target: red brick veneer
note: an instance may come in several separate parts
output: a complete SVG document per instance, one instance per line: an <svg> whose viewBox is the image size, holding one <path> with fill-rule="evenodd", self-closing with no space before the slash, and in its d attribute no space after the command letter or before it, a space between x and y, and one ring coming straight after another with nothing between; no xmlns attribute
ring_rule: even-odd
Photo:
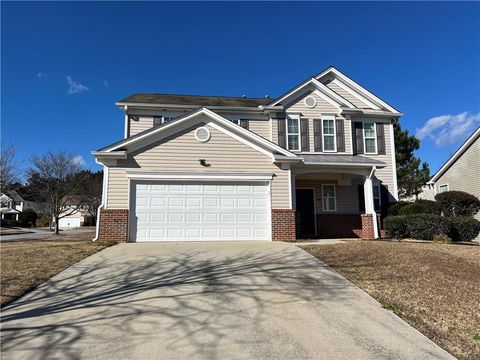
<svg viewBox="0 0 480 360"><path fill-rule="evenodd" d="M373 215L371 214L363 214L361 215L362 221L362 234L361 239L364 240L374 240L375 238L374 232Z"/></svg>
<svg viewBox="0 0 480 360"><path fill-rule="evenodd" d="M295 218L295 209L272 209L272 241L296 241Z"/></svg>
<svg viewBox="0 0 480 360"><path fill-rule="evenodd" d="M101 209L100 215L99 232L99 238L98 240L102 241L109 240L113 240L119 242L127 242L128 234L128 209Z"/></svg>
<svg viewBox="0 0 480 360"><path fill-rule="evenodd" d="M317 236L320 238L351 238L362 237L362 220L360 214L317 214Z"/></svg>

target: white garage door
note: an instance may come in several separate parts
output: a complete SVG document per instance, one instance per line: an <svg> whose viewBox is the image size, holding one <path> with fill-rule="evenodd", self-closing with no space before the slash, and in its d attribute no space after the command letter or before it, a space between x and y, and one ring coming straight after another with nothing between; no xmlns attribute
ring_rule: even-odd
<svg viewBox="0 0 480 360"><path fill-rule="evenodd" d="M61 229L76 228L80 227L80 218L78 217L66 217L59 219L59 228Z"/></svg>
<svg viewBox="0 0 480 360"><path fill-rule="evenodd" d="M270 240L271 236L270 225L271 212L270 207L270 195L268 183L135 183L132 194L133 201L132 208L134 210L131 220L131 241L192 241L215 240Z"/></svg>

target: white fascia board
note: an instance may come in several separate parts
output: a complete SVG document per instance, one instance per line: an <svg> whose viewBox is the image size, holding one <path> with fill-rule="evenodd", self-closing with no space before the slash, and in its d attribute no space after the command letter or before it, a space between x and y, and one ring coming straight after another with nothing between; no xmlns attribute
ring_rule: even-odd
<svg viewBox="0 0 480 360"><path fill-rule="evenodd" d="M379 98L345 75L333 67L330 67L324 71L314 78L319 79L329 73L334 73L335 77L346 83L350 87L371 100L386 108L393 113L399 116L400 112Z"/></svg>
<svg viewBox="0 0 480 360"><path fill-rule="evenodd" d="M447 169L459 158L470 145L480 137L480 126L463 144L442 166L432 177L428 183L432 184L436 182L440 176L442 176Z"/></svg>
<svg viewBox="0 0 480 360"><path fill-rule="evenodd" d="M145 172L126 172L127 178L135 180L168 180L175 181L179 180L186 181L271 181L273 178L273 173L208 173L210 174L202 173L179 173Z"/></svg>
<svg viewBox="0 0 480 360"><path fill-rule="evenodd" d="M125 151L116 151L112 152L102 151L92 151L91 153L94 157L98 159L102 158L111 159L126 159L127 157L127 152Z"/></svg>

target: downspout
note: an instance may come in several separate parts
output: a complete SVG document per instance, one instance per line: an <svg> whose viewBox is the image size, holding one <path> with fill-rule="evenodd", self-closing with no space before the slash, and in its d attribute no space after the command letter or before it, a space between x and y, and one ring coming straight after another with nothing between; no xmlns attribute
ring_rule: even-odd
<svg viewBox="0 0 480 360"><path fill-rule="evenodd" d="M96 159L95 158L95 162L100 165L103 165L103 174L102 195L102 201L100 205L97 210L97 211L96 234L94 239L91 240L96 242L99 238L99 231L100 223L101 209L105 208L107 204L106 197L107 197L108 175L108 167L103 164Z"/></svg>
<svg viewBox="0 0 480 360"><path fill-rule="evenodd" d="M374 207L374 205L371 210L372 214L373 227L374 231L374 238L377 239L379 238L378 225L378 221L377 216ZM373 166L371 171L368 177L369 180L370 178L370 181L373 181L373 177L375 173L376 170L376 166ZM372 190L372 193L370 194L372 198L372 203L373 201L373 188L369 189L369 191ZM372 188L373 186L373 182L372 184L371 182Z"/></svg>

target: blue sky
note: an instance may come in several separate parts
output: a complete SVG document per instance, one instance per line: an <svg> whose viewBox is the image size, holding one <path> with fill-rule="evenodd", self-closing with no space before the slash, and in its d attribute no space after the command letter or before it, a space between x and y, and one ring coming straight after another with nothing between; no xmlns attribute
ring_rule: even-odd
<svg viewBox="0 0 480 360"><path fill-rule="evenodd" d="M65 149L84 158L87 168L98 169L89 152L121 138L123 134L123 114L113 103L135 92L153 92L262 97L268 93L273 98L331 64L403 112L402 125L422 138L420 156L436 170L480 122L480 3L438 2L418 3L406 2L384 3L160 3L96 2L54 3L2 2L1 83L1 141L17 144L24 167L31 155L49 150Z"/></svg>

